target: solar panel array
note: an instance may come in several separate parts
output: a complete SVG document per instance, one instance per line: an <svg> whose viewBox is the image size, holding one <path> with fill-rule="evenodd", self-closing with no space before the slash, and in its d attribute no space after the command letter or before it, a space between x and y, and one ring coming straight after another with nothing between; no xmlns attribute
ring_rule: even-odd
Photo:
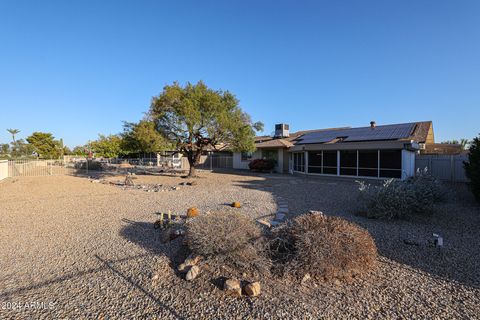
<svg viewBox="0 0 480 320"><path fill-rule="evenodd" d="M374 128L368 127L354 128L320 131L308 133L302 136L297 144L301 144L324 143L329 142L340 137L345 142L367 141L390 140L395 140L410 137L412 134L415 127L416 123L407 123L405 124L399 124L379 126Z"/></svg>

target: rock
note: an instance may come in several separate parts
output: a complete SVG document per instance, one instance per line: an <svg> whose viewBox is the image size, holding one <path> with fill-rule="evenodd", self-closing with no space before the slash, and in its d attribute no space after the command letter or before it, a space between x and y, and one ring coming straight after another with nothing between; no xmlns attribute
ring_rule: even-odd
<svg viewBox="0 0 480 320"><path fill-rule="evenodd" d="M414 240L408 239L404 239L403 242L408 245L420 246L420 243Z"/></svg>
<svg viewBox="0 0 480 320"><path fill-rule="evenodd" d="M253 282L248 284L244 287L244 291L247 296L251 297L255 297L261 294L261 287L260 282Z"/></svg>
<svg viewBox="0 0 480 320"><path fill-rule="evenodd" d="M178 268L178 271L183 272L188 272L186 271L190 269L189 268L196 265L201 261L203 257L198 255L199 256L195 256L191 255L183 262L185 263L180 264Z"/></svg>
<svg viewBox="0 0 480 320"><path fill-rule="evenodd" d="M201 261L203 257L199 255L190 255L185 261L184 263L191 266L196 265Z"/></svg>
<svg viewBox="0 0 480 320"><path fill-rule="evenodd" d="M195 279L199 274L200 272L200 268L198 266L194 265L193 267L192 265L186 275L186 279L187 281L191 281Z"/></svg>
<svg viewBox="0 0 480 320"><path fill-rule="evenodd" d="M302 285L303 284L309 281L310 279L311 281L311 277L309 273L305 274L301 281Z"/></svg>
<svg viewBox="0 0 480 320"><path fill-rule="evenodd" d="M262 225L267 226L265 227L270 228L271 226L271 224L267 221L262 219L258 219L257 222Z"/></svg>
<svg viewBox="0 0 480 320"><path fill-rule="evenodd" d="M193 181L186 183L191 186L196 186L198 184L197 181Z"/></svg>
<svg viewBox="0 0 480 320"><path fill-rule="evenodd" d="M335 279L333 283L337 286L340 286L341 285L341 281L339 279Z"/></svg>
<svg viewBox="0 0 480 320"><path fill-rule="evenodd" d="M224 284L224 290L226 293L228 295L236 297L240 297L242 295L242 291L240 281L235 279L227 279Z"/></svg>

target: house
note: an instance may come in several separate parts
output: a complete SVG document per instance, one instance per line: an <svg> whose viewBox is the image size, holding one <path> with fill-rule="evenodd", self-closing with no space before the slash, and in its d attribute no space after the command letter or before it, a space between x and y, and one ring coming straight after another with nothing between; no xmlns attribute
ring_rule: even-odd
<svg viewBox="0 0 480 320"><path fill-rule="evenodd" d="M257 150L253 153L233 153L233 169L248 169L248 164L251 160L259 158L275 160L275 171L281 173L293 173L315 175L380 178L405 178L415 174L415 156L419 151L434 143L434 136L432 122L430 121L383 125L377 125L373 120L369 126L355 128L347 127L301 131L290 134L288 124L278 124L275 128L275 133L273 137L264 136L255 138Z"/></svg>

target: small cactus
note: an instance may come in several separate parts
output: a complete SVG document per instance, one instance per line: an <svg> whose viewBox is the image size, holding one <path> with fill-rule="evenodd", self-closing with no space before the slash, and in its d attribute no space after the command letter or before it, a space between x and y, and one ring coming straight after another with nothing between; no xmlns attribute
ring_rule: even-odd
<svg viewBox="0 0 480 320"><path fill-rule="evenodd" d="M187 218L191 218L195 217L199 215L199 210L197 208L193 207L187 210Z"/></svg>
<svg viewBox="0 0 480 320"><path fill-rule="evenodd" d="M231 205L231 207L236 208L241 208L241 206L240 202L233 202Z"/></svg>

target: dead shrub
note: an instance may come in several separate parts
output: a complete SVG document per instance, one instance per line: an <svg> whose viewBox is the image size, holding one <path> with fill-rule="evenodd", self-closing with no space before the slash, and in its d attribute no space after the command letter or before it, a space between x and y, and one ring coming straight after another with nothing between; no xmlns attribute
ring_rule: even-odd
<svg viewBox="0 0 480 320"><path fill-rule="evenodd" d="M229 266L235 270L243 272L248 271L259 272L263 274L268 273L271 265L266 252L267 243L262 236L260 228L256 225L254 221L241 214L229 212L219 212L199 216L190 220L186 224L187 230L186 234L187 238L187 243L191 251L195 254L201 255L205 257L216 266L221 266L225 265Z"/></svg>
<svg viewBox="0 0 480 320"><path fill-rule="evenodd" d="M350 280L354 277L367 273L376 265L377 250L374 240L366 230L341 218L328 216L316 212L298 216L289 224L276 230L270 244L273 258L282 273L300 278L308 274L314 279L327 281L335 279L344 280Z"/></svg>

